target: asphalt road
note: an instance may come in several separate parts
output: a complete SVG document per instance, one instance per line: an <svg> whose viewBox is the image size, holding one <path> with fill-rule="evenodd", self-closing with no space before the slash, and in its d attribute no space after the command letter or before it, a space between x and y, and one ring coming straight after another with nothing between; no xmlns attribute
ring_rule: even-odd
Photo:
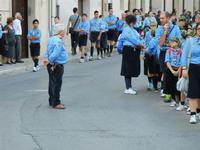
<svg viewBox="0 0 200 150"><path fill-rule="evenodd" d="M134 81L134 85L139 91L137 96L123 95L124 87L123 79L119 74L120 72L121 60L120 56L115 56L109 59L81 64L75 62L65 65L65 72L63 80L62 97L62 102L67 105L67 110L57 110L51 109L48 105L47 85L48 81L47 71L43 70L36 73L28 72L15 75L4 75L0 76L0 150L196 150L200 149L200 123L196 125L190 125L188 122L189 116L184 112L175 112L175 110L162 102L162 100L157 93L148 92L145 90L146 82L146 78L142 76Z"/></svg>

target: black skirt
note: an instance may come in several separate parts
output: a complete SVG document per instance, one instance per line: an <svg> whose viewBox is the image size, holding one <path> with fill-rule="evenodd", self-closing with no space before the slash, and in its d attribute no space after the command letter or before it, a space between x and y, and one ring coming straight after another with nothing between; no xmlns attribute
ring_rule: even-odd
<svg viewBox="0 0 200 150"><path fill-rule="evenodd" d="M188 98L196 99L200 99L200 64L198 65L192 64L190 65L189 74L189 85L188 94Z"/></svg>
<svg viewBox="0 0 200 150"><path fill-rule="evenodd" d="M149 58L149 64L148 62L149 70L149 74L156 74L160 73L160 66L158 60L155 55L150 55Z"/></svg>
<svg viewBox="0 0 200 150"><path fill-rule="evenodd" d="M140 50L138 50L132 47L126 46L124 46L122 56L122 62L121 71L121 75L127 77L138 77L140 74Z"/></svg>

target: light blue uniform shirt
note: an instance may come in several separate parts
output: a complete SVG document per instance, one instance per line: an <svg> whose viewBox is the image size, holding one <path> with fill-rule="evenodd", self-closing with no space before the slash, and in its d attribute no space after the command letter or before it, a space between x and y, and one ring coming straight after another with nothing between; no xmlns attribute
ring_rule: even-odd
<svg viewBox="0 0 200 150"><path fill-rule="evenodd" d="M105 31L108 31L108 24L103 20L101 20L100 30L103 31L101 30Z"/></svg>
<svg viewBox="0 0 200 150"><path fill-rule="evenodd" d="M87 35L89 33L90 29L90 25L89 21L84 21L86 22L80 22L78 28L79 29L83 29L84 31L85 32L80 32L80 35Z"/></svg>
<svg viewBox="0 0 200 150"><path fill-rule="evenodd" d="M37 28L38 29L33 29L28 32L28 37L33 37L34 36L38 38L39 39L35 40L31 41L31 43L41 43L41 39L42 33L41 35L41 30Z"/></svg>
<svg viewBox="0 0 200 150"><path fill-rule="evenodd" d="M173 25L171 22L170 25L168 32L170 32L166 39L167 44L169 42L175 37L179 38L180 42L182 38L180 29L177 25ZM163 26L159 26L156 31L156 37L159 42L160 38L164 33L164 28ZM161 49L166 50L170 47L163 45L161 48Z"/></svg>
<svg viewBox="0 0 200 150"><path fill-rule="evenodd" d="M147 49L148 53L149 53L155 56L158 54L158 48L159 50L158 42L156 38L152 38L149 42Z"/></svg>
<svg viewBox="0 0 200 150"><path fill-rule="evenodd" d="M2 38L3 34L3 30L0 24L0 40Z"/></svg>
<svg viewBox="0 0 200 150"><path fill-rule="evenodd" d="M184 67L189 67L187 66L188 64L188 58L190 47L191 41L192 39L191 55L190 65L191 64L198 64L199 66L200 62L200 37L194 36L196 37L194 37L191 39L187 39L184 45L182 57L181 64Z"/></svg>
<svg viewBox="0 0 200 150"><path fill-rule="evenodd" d="M144 39L144 43L146 47L148 47L151 40L152 40L151 31L147 31L149 32L146 32Z"/></svg>
<svg viewBox="0 0 200 150"><path fill-rule="evenodd" d="M113 15L111 16L106 16L104 19L105 23L106 21L108 25L108 29L116 29L117 25L116 27L117 19L117 17ZM114 22L114 24L113 25L109 25L109 22Z"/></svg>
<svg viewBox="0 0 200 150"><path fill-rule="evenodd" d="M139 28L141 25L142 24L142 20L141 16L137 15L136 18L136 24L134 26L135 28Z"/></svg>
<svg viewBox="0 0 200 150"><path fill-rule="evenodd" d="M90 31L93 32L100 32L100 29L101 21L102 20L98 19L93 18L90 22Z"/></svg>
<svg viewBox="0 0 200 150"><path fill-rule="evenodd" d="M143 22L142 29L143 29L147 26L151 27L150 26L151 22L150 23L149 17L146 17Z"/></svg>
<svg viewBox="0 0 200 150"><path fill-rule="evenodd" d="M157 23L157 22L155 17L146 17L143 22L142 29L143 29L147 26L151 27L150 26L152 21L153 22Z"/></svg>
<svg viewBox="0 0 200 150"><path fill-rule="evenodd" d="M121 35L121 39L123 40L123 46L135 46L142 45L143 43L141 39L140 40L140 36L138 32L133 28L129 26L127 27L125 27Z"/></svg>
<svg viewBox="0 0 200 150"><path fill-rule="evenodd" d="M119 21L118 19L117 26L117 30L119 31L123 31L123 29L126 23L125 20L120 19Z"/></svg>
<svg viewBox="0 0 200 150"><path fill-rule="evenodd" d="M61 39L56 36L52 36L54 37L49 38L47 46L47 50L45 54L45 57L48 58L49 63L53 65L54 64L66 64L68 60L68 56L66 48L64 47L64 43L62 39Z"/></svg>
<svg viewBox="0 0 200 150"><path fill-rule="evenodd" d="M166 53L165 60L165 62L168 62L172 65L170 66L176 67L180 67L181 66L181 62L182 50L178 49L180 48L173 49L175 48L169 48Z"/></svg>

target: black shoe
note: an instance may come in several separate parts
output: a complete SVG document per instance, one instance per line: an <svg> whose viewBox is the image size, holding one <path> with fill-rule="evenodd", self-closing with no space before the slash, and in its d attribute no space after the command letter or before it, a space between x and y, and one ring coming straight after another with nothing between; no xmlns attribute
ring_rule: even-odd
<svg viewBox="0 0 200 150"><path fill-rule="evenodd" d="M0 64L0 66L3 66L3 64Z"/></svg>
<svg viewBox="0 0 200 150"><path fill-rule="evenodd" d="M17 60L19 61L16 61L16 63L23 63L25 62L21 60Z"/></svg>
<svg viewBox="0 0 200 150"><path fill-rule="evenodd" d="M12 64L16 64L16 62L11 61Z"/></svg>

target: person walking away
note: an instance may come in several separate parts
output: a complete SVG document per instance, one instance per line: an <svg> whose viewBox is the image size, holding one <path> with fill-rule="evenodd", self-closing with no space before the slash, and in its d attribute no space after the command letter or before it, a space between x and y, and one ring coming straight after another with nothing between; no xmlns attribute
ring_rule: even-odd
<svg viewBox="0 0 200 150"><path fill-rule="evenodd" d="M13 22L13 27L15 31L15 37L16 41L15 46L15 57L16 63L23 63L25 62L21 60L22 46L22 29L21 22L23 18L22 17L20 13L18 11L15 15L15 20Z"/></svg>
<svg viewBox="0 0 200 150"><path fill-rule="evenodd" d="M77 53L77 51L76 51L79 41L78 43L79 37L79 33L76 31L78 27L80 22L81 22L81 18L78 13L78 9L77 8L73 8L73 12L74 14L69 17L69 19L67 27L67 35L69 35L70 33L71 37L71 47L72 55L76 55Z"/></svg>
<svg viewBox="0 0 200 150"><path fill-rule="evenodd" d="M33 29L31 29L28 33L27 38L30 42L30 46L31 56L34 64L33 71L34 72L40 71L38 70L40 69L39 62L40 50L41 38L42 34L40 29L39 28L39 20L35 19L34 21L33 19Z"/></svg>
<svg viewBox="0 0 200 150"><path fill-rule="evenodd" d="M55 35L49 38L47 46L47 50L45 54L45 56L47 59L48 60L43 63L48 66L47 67L48 72L49 76L49 87L48 91L49 95L49 106L55 109L65 109L65 108L64 104L62 104L60 99L60 95L62 84L62 80L64 72L64 64L66 64L68 60L68 57L66 48L64 47L64 43L63 39L65 34L64 29L65 31L65 27L64 24L57 24L55 27L54 33Z"/></svg>
<svg viewBox="0 0 200 150"><path fill-rule="evenodd" d="M13 60L15 55L15 31L13 27L13 20L10 16L8 19L7 17L7 24L4 28L4 30L5 30L9 33L5 34L5 45L3 54L7 59L7 64L15 64L15 61Z"/></svg>
<svg viewBox="0 0 200 150"><path fill-rule="evenodd" d="M80 59L80 63L84 63L85 61L86 59L87 61L87 53L85 49L87 45L88 36L90 28L90 24L88 20L87 22L87 14L83 14L82 16L82 20L79 25L77 31L78 33L79 31L79 47L81 55Z"/></svg>
<svg viewBox="0 0 200 150"><path fill-rule="evenodd" d="M112 57L111 56L114 46L114 44L117 32L116 28L117 18L114 14L113 16L113 9L109 9L109 15L104 18L104 21L107 22L108 26L108 49L107 53L108 57Z"/></svg>
<svg viewBox="0 0 200 150"><path fill-rule="evenodd" d="M93 59L94 48L96 47L97 51L97 57L100 61L101 58L100 53L100 40L98 38L100 33L100 29L101 21L99 18L99 12L96 10L94 13L94 17L90 22L90 39L91 43L90 56L89 60L92 61Z"/></svg>
<svg viewBox="0 0 200 150"><path fill-rule="evenodd" d="M138 77L140 74L140 53L144 48L144 44L143 46L142 41L139 34L133 27L135 25L136 21L136 17L132 15L128 15L126 18L126 22L128 26L124 28L124 29L120 37L123 42L122 62L121 72L121 76L124 76L126 88L124 92L126 94L133 94L133 95L137 94L137 92L132 86L132 77Z"/></svg>
<svg viewBox="0 0 200 150"><path fill-rule="evenodd" d="M200 24L199 22L196 26L196 36L191 38L189 38L187 39L185 44L184 45L182 58L181 62L182 70L183 77L187 79L188 77L189 79L189 85L187 97L189 98L189 106L191 110L191 114L190 121L191 124L196 124L197 122L197 118L200 120L200 77L200 39Z"/></svg>

